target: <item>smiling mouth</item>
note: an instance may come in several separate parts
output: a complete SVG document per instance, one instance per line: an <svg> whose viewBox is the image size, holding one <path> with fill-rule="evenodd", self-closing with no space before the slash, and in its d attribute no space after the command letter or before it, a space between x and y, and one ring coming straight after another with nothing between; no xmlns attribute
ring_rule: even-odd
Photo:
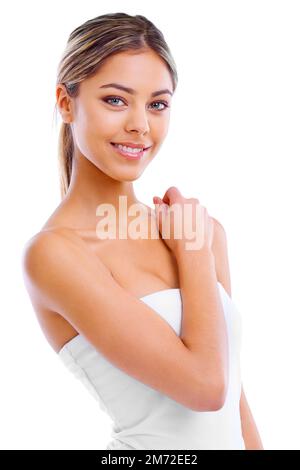
<svg viewBox="0 0 300 470"><path fill-rule="evenodd" d="M118 146L127 147L134 149L139 149L140 151L144 151L148 150L151 146L145 147L132 147L129 145L123 145L118 143L110 142L113 146L118 147Z"/></svg>
<svg viewBox="0 0 300 470"><path fill-rule="evenodd" d="M133 151L129 151L119 146L121 144L115 144L111 142L110 143L114 148L117 153L128 159L133 160L140 160L145 154L150 147L145 148L141 148L138 150Z"/></svg>

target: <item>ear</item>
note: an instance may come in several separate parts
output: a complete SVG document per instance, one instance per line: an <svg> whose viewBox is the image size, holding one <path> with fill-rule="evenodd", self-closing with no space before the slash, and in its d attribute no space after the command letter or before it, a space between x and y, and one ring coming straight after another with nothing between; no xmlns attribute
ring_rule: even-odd
<svg viewBox="0 0 300 470"><path fill-rule="evenodd" d="M62 118L63 122L68 123L72 122L73 118L73 111L72 100L67 91L65 85L60 83L56 87L56 101L58 109Z"/></svg>

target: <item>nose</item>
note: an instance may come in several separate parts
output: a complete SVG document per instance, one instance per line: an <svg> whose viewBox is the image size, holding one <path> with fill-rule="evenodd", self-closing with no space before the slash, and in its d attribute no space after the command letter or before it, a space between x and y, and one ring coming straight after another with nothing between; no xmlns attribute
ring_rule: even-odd
<svg viewBox="0 0 300 470"><path fill-rule="evenodd" d="M126 125L126 130L129 132L136 131L143 134L147 132L149 132L150 129L146 112L144 109L135 109L137 110L132 110L128 118Z"/></svg>

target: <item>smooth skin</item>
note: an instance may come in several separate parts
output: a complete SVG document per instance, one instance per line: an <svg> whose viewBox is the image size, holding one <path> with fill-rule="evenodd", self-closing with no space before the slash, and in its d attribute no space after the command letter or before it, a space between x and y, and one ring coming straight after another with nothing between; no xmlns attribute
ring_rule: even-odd
<svg viewBox="0 0 300 470"><path fill-rule="evenodd" d="M141 53L123 52L109 59L97 74L80 83L80 95L76 98L69 98L63 85L58 85L56 91L57 105L63 121L71 124L75 137L75 149L71 182L67 195L37 234L29 240L24 250L23 266L28 291L42 329L51 346L57 353L65 343L81 332L95 345L101 338L101 350L114 362L132 375L191 407L197 409L198 386L190 357L167 325L146 305L139 301L139 297L167 288L179 287L177 266L175 258L162 239L134 240L99 240L95 234L97 206L101 203L114 204L118 216L118 196L127 196L128 205L138 203L147 208L151 217L151 209L137 200L132 183L138 179L157 153L167 135L172 97L168 92L152 98L151 93L158 90L172 90L172 81L165 63L151 49ZM218 279L229 293L228 268L225 230L217 220L213 218L214 224L213 252L215 256ZM143 160L131 162L117 156L109 142L139 142L152 146ZM251 446L257 445L253 421L249 419L249 413L243 393L241 399L241 409L243 432ZM112 88L99 88L106 84L116 82L136 90L134 94ZM156 342L177 354L158 354ZM123 318L117 314L119 304L126 306ZM132 326L132 334L124 335L124 331L131 332L126 327L129 322ZM177 358L180 354L182 368L178 370ZM108 314L99 316L99 305ZM116 330L115 340L106 332ZM72 320L68 311L74 308ZM168 107L164 107L159 101L168 103ZM137 323L137 313L142 320ZM188 390L185 384L192 384Z"/></svg>

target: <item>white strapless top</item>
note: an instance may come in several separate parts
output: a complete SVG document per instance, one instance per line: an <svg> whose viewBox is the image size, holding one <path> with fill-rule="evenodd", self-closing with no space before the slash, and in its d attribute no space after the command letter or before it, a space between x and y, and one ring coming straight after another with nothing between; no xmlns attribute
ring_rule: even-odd
<svg viewBox="0 0 300 470"><path fill-rule="evenodd" d="M241 316L232 300L219 281L218 284L227 328L229 344L229 381L227 395L224 405L220 410L205 412L191 410L151 387L137 380L110 362L87 341L84 336L79 334L66 343L57 354L67 367L86 387L99 404L100 408L109 415L112 421L111 440L105 449L137 449L162 450L177 449L198 450L245 449L241 428L239 404L241 393L240 353L241 349ZM155 292L140 298L167 322L179 337L181 330L182 304L180 288L171 288Z"/></svg>

